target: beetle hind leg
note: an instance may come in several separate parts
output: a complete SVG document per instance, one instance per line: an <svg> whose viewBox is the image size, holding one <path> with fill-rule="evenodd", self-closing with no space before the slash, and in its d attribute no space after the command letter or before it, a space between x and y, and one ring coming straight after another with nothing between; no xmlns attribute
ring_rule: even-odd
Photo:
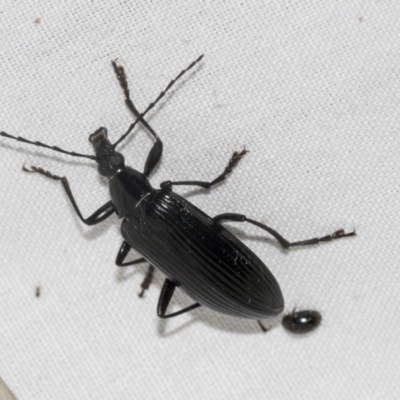
<svg viewBox="0 0 400 400"><path fill-rule="evenodd" d="M165 279L165 281L161 291L158 303L157 309L157 313L158 317L165 319L174 317L183 314L201 306L199 303L195 303L190 306L183 309L179 311L166 315L166 311L171 300L176 287L176 284L168 279Z"/></svg>

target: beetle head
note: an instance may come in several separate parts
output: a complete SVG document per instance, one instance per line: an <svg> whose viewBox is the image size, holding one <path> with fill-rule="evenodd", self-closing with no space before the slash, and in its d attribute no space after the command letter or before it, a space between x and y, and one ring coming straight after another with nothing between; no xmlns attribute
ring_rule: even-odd
<svg viewBox="0 0 400 400"><path fill-rule="evenodd" d="M101 127L89 136L89 140L92 144L94 148L96 155L96 160L98 163L98 172L103 176L110 178L116 174L120 170L124 169L124 158L122 154L114 150L114 148L110 142L107 137L107 128Z"/></svg>

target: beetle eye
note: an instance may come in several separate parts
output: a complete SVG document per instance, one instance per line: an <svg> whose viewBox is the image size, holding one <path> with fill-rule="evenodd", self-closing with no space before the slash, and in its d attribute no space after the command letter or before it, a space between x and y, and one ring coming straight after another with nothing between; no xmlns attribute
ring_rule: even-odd
<svg viewBox="0 0 400 400"><path fill-rule="evenodd" d="M123 167L124 163L124 158L122 154L117 152L116 152L112 154L109 159L110 165L114 168L119 168Z"/></svg>

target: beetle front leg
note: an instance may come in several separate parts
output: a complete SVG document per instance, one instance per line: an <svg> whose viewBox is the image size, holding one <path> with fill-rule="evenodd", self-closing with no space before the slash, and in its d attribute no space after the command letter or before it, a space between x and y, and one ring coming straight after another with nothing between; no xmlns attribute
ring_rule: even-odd
<svg viewBox="0 0 400 400"><path fill-rule="evenodd" d="M188 307L174 313L166 315L166 311L170 302L176 287L175 283L168 279L165 279L165 281L161 291L158 303L157 309L157 313L158 317L165 319L174 317L185 313L201 306L199 303L195 303Z"/></svg>
<svg viewBox="0 0 400 400"><path fill-rule="evenodd" d="M152 135L156 140L153 146L148 155L145 165L144 172L143 172L145 176L149 176L152 171L158 163L162 155L163 146L161 141L159 137L153 129L143 117L134 105L130 97L130 93L127 80L124 69L122 66L117 65L115 61L112 61L112 65L116 74L118 80L122 89L123 89L125 97L125 103L129 109L134 115L146 128Z"/></svg>
<svg viewBox="0 0 400 400"><path fill-rule="evenodd" d="M131 101L126 75L123 66L117 65L116 61L112 61L112 65L116 74L118 80L125 94L125 102L130 110L145 127L146 127L156 140L156 142L153 146L146 160L144 171L144 175L147 176L151 173L161 158L162 152L162 143L158 136L155 132L143 117L149 111L162 99L170 88L186 73L193 68L196 64L200 62L204 55L201 55L186 68L179 73L175 78L171 80L164 90L160 93L156 100L150 104L141 115ZM136 124L138 122L136 121L131 124L127 132L113 145L116 145L126 137Z"/></svg>
<svg viewBox="0 0 400 400"><path fill-rule="evenodd" d="M38 173L43 175L54 180L59 180L62 184L77 214L81 221L87 225L93 225L97 224L101 222L107 218L116 211L116 210L112 202L110 201L106 203L92 214L92 215L85 219L82 215L80 211L74 198L67 179L66 177L61 177L54 175L47 171L39 167L31 166L30 170L23 166L23 171L31 173Z"/></svg>
<svg viewBox="0 0 400 400"><path fill-rule="evenodd" d="M318 237L306 240L294 242L290 242L284 238L277 232L271 228L254 220L248 218L244 215L231 213L224 213L226 214L221 214L214 217L213 220L218 223L225 221L242 222L248 222L266 231L276 238L277 240L284 249L291 247L308 245L312 245L316 244L320 242L326 242L345 237L355 236L356 234L355 229L353 232L347 233L342 229L337 230L332 234L321 237Z"/></svg>
<svg viewBox="0 0 400 400"><path fill-rule="evenodd" d="M199 186L203 188L208 189L214 185L226 179L226 178L233 170L238 164L241 159L248 151L245 147L241 152L235 151L232 156L222 174L220 175L212 181L208 182L200 181L179 181L175 182L167 181L161 183L160 187L165 190L170 190L171 187L175 185L186 185Z"/></svg>

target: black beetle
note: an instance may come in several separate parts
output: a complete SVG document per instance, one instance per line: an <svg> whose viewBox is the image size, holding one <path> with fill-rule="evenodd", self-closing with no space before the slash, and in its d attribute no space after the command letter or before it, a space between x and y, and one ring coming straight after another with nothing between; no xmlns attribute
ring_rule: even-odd
<svg viewBox="0 0 400 400"><path fill-rule="evenodd" d="M282 324L286 330L292 333L301 334L310 332L318 327L322 319L321 315L318 311L312 310L308 310L296 311L294 308L292 312L284 316L282 320Z"/></svg>
<svg viewBox="0 0 400 400"><path fill-rule="evenodd" d="M200 62L202 55L176 77L159 96L141 115L131 100L124 69L113 60L112 65L125 95L125 103L137 119L114 145L108 140L106 128L101 127L88 137L94 148L95 156L66 151L56 146L49 146L40 142L33 142L1 132L2 136L78 157L84 157L98 162L98 172L109 179L111 199L88 218L83 217L74 198L66 177L60 177L35 166L29 170L23 167L24 171L40 173L55 180L60 180L79 218L87 225L94 225L101 222L115 212L122 221L121 232L124 240L116 258L116 265L125 266L147 262L161 270L167 277L160 294L157 310L158 317L168 318L182 314L202 305L231 316L255 319L278 315L284 307L284 300L278 282L262 261L244 244L223 226L224 221L247 222L259 227L275 237L283 249L303 245L309 245L355 235L355 231L346 234L342 229L324 237L290 243L273 229L241 214L226 213L211 217L171 190L174 185L193 185L208 189L225 179L247 151L234 152L224 172L212 181L165 181L159 190L152 188L148 178L160 160L162 153L162 141L143 117L165 94L168 89L187 71ZM147 157L143 173L124 165L124 156L114 149L129 134L138 122L142 123L156 140ZM192 305L174 313L166 314L167 309L176 287L180 288L196 301ZM131 247L144 257L127 263L123 262Z"/></svg>

